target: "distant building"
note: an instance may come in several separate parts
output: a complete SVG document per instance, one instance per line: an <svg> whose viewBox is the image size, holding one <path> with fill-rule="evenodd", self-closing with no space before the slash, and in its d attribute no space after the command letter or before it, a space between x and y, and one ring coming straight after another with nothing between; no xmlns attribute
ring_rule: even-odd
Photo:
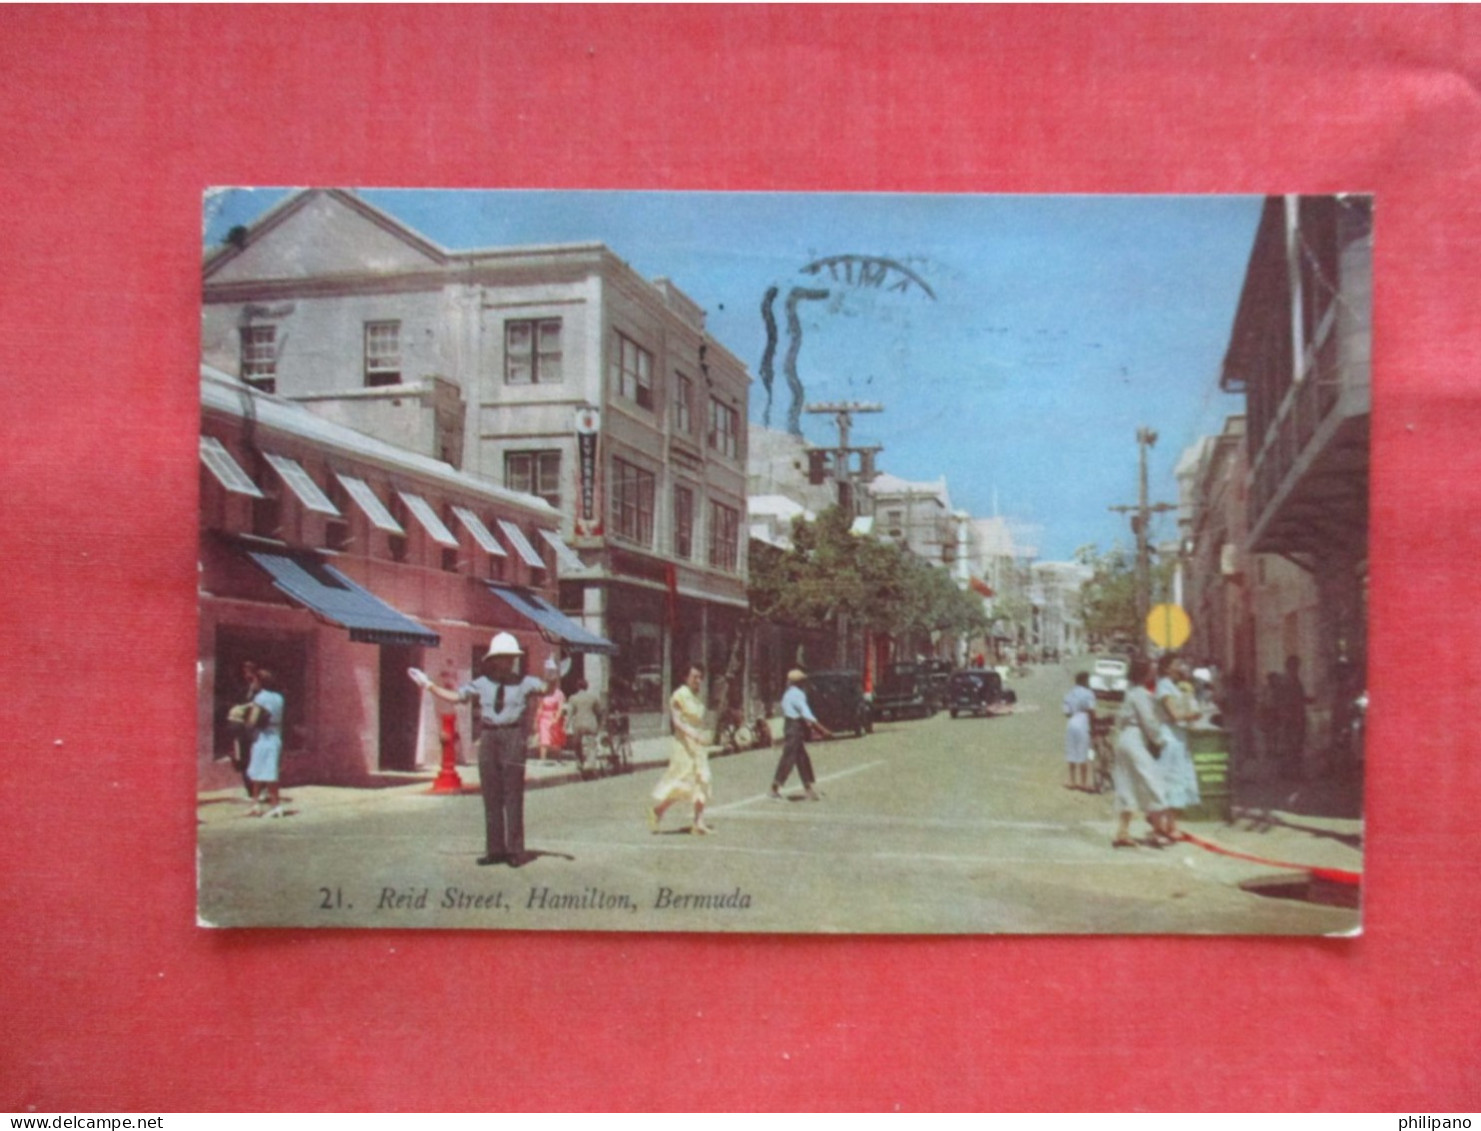
<svg viewBox="0 0 1481 1131"><path fill-rule="evenodd" d="M746 487L748 375L743 364L706 332L704 312L670 280L646 280L601 243L448 251L349 191L317 190L296 194L204 260L204 360L331 419L460 467L473 477L543 498L560 516L559 529L572 554L538 542L533 550L559 578L560 606L618 646L615 656L585 656L585 677L640 713L638 728L662 726L665 697L691 661L726 667L746 605Z"/></svg>
<svg viewBox="0 0 1481 1131"><path fill-rule="evenodd" d="M867 485L874 521L873 534L883 540L891 541L931 564L950 568L956 564L959 548L958 515L952 508L945 478L930 482L912 482L887 473L880 473Z"/></svg>
<svg viewBox="0 0 1481 1131"><path fill-rule="evenodd" d="M523 644L529 670L540 672L547 657L611 651L611 643L555 609L555 572L528 548L559 537L559 516L544 500L474 479L448 465L322 419L301 406L251 388L229 375L203 366L201 427L198 750L203 788L225 787L233 780L225 712L245 697L244 664L273 669L286 700L285 771L295 780L352 784L437 761L440 754L431 704L406 674L413 666L450 685L462 683L497 631L511 631ZM472 751L467 714L462 711L463 750Z"/></svg>
<svg viewBox="0 0 1481 1131"><path fill-rule="evenodd" d="M1087 643L1080 599L1081 588L1095 574L1092 568L1077 562L1036 562L1029 568L1032 579L1033 639L1040 654L1062 658L1079 654L1085 650Z"/></svg>

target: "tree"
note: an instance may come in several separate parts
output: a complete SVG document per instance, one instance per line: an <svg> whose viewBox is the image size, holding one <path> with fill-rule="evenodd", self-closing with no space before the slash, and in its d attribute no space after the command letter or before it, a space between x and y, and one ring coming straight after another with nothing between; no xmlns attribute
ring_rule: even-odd
<svg viewBox="0 0 1481 1131"><path fill-rule="evenodd" d="M1103 553L1093 543L1075 550L1075 560L1094 569L1093 577L1082 586L1080 593L1082 619L1089 636L1106 639L1122 635L1141 647L1146 627L1138 623L1135 562L1133 554L1116 544ZM1168 558L1153 563L1151 604L1159 599L1170 599L1171 581L1177 559Z"/></svg>
<svg viewBox="0 0 1481 1131"><path fill-rule="evenodd" d="M754 616L814 630L834 625L843 617L851 626L901 635L913 632L952 631L963 635L986 629L988 622L979 599L960 590L946 573L886 542L854 535L850 517L835 507L822 512L813 523L795 519L791 551L754 543L750 560L750 604Z"/></svg>
<svg viewBox="0 0 1481 1131"><path fill-rule="evenodd" d="M1136 584L1134 559L1118 543L1102 554L1094 543L1076 549L1074 560L1093 569L1092 577L1081 587L1081 613L1086 632L1092 638L1107 639L1123 635L1134 641L1140 640L1141 634L1137 621Z"/></svg>

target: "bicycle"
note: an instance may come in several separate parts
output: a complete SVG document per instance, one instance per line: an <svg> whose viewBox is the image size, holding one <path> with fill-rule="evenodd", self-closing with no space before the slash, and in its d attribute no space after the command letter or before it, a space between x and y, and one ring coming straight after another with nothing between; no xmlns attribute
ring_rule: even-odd
<svg viewBox="0 0 1481 1131"><path fill-rule="evenodd" d="M1092 716L1091 723L1092 748L1094 752L1093 792L1099 794L1114 788L1112 768L1114 756L1113 736L1114 722L1111 717Z"/></svg>
<svg viewBox="0 0 1481 1131"><path fill-rule="evenodd" d="M608 773L615 774L627 772L631 769L633 753L629 716L624 712L615 709L608 712L597 740L597 757L605 766Z"/></svg>
<svg viewBox="0 0 1481 1131"><path fill-rule="evenodd" d="M740 711L732 709L724 714L717 725L714 744L725 754L734 754L743 750L769 747L773 742L768 721L763 717L748 723L743 719Z"/></svg>

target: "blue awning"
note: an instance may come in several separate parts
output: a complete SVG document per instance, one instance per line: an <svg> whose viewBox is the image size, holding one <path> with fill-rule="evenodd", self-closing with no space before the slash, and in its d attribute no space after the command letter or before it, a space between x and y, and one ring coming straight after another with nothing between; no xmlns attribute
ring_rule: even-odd
<svg viewBox="0 0 1481 1131"><path fill-rule="evenodd" d="M546 640L560 645L569 652L587 652L613 655L619 650L615 644L591 632L560 611L531 589L492 582L486 582L490 591L517 612L535 623Z"/></svg>
<svg viewBox="0 0 1481 1131"><path fill-rule="evenodd" d="M365 643L437 646L440 637L386 603L326 563L309 556L293 556L249 549L246 554L270 575L276 588L326 621L349 630L351 640Z"/></svg>

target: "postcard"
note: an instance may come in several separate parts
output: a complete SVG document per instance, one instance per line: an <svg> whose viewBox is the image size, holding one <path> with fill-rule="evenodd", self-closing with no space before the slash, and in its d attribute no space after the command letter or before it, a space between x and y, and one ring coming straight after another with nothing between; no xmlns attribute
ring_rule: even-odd
<svg viewBox="0 0 1481 1131"><path fill-rule="evenodd" d="M479 191L214 189L204 197L200 380L198 922L203 926L912 934L1356 934L1361 930L1373 201L1369 196L1087 196Z"/></svg>

